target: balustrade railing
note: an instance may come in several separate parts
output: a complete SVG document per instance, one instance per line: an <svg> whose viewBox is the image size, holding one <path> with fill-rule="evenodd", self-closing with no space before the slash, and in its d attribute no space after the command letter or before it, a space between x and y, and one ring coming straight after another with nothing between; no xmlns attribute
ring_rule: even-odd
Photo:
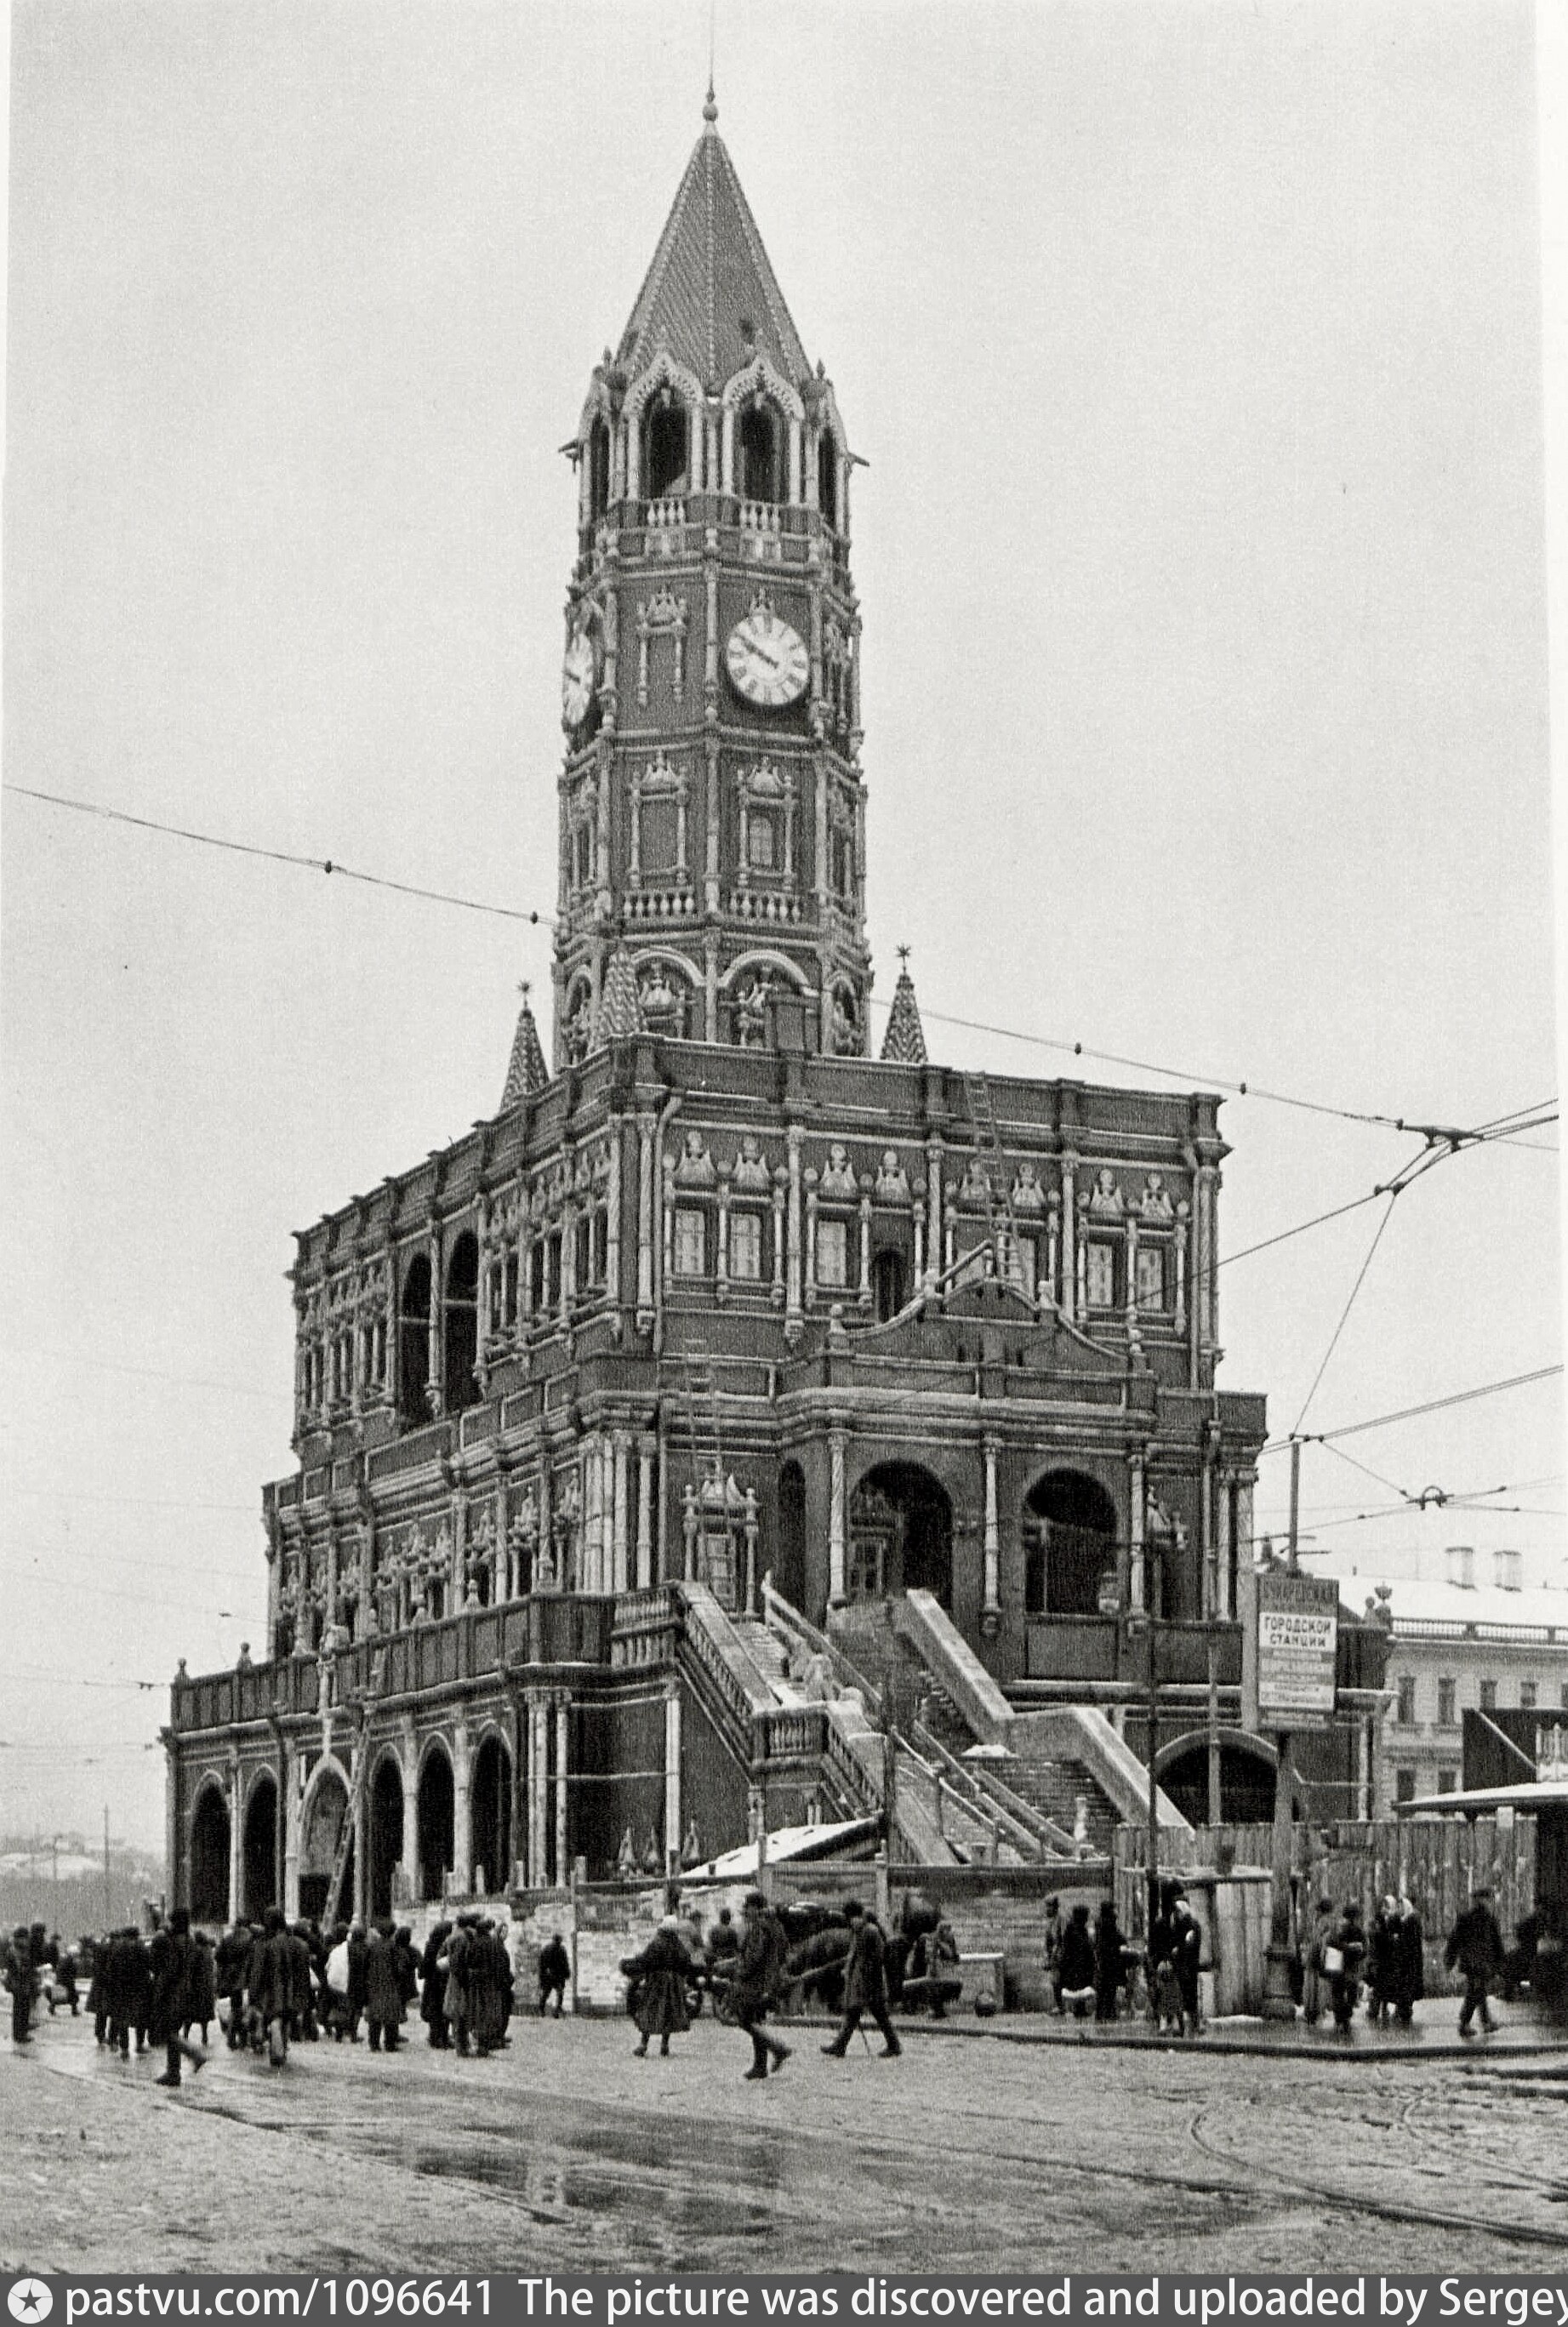
<svg viewBox="0 0 1568 2327"><path fill-rule="evenodd" d="M731 892L729 908L737 917L760 923L773 925L797 925L804 919L804 902L797 895L779 891L755 890L748 887Z"/></svg>
<svg viewBox="0 0 1568 2327"><path fill-rule="evenodd" d="M629 923L661 923L686 921L695 917L696 909L695 892L689 883L682 883L671 888L652 890L643 887L627 891L621 900L624 917Z"/></svg>

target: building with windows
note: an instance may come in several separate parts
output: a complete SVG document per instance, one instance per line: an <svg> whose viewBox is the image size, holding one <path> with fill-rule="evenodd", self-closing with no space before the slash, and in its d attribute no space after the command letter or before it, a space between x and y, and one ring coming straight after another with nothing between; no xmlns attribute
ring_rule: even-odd
<svg viewBox="0 0 1568 2327"><path fill-rule="evenodd" d="M1462 1784L1465 1716L1568 1712L1568 1588L1524 1585L1518 1551L1497 1549L1484 1560L1470 1547L1450 1547L1441 1581L1379 1580L1368 1571L1355 1584L1340 1579L1345 1599L1363 1598L1367 1612L1388 1625L1387 1715L1381 1728L1377 1777L1378 1801L1386 1806L1457 1790Z"/></svg>
<svg viewBox="0 0 1568 2327"><path fill-rule="evenodd" d="M1161 1773L1175 1791L1206 1750L1197 1722L1215 1649L1228 1759L1273 1779L1265 1751L1237 1733L1236 1572L1248 1554L1264 1398L1220 1389L1217 1260L1222 1141L1216 1097L979 1075L932 1062L906 964L878 1057L869 1045L860 607L851 574L851 442L829 378L807 355L716 126L712 102L627 327L595 370L575 428L576 513L564 639L559 896L549 1063L526 994L497 1111L471 1132L298 1234L295 1472L266 1489L270 1631L264 1665L176 1683L168 1741L171 1892L200 1911L418 1899L705 1855L789 1819L884 1817L913 1856L1058 1840L1081 1797L1099 1823L1143 1800L1137 1757L1149 1609L1161 1615ZM978 1804L959 1775L947 1811L925 1780L976 1738L1014 1746L1014 1795ZM865 1677L858 1719L801 1686L805 1666Z"/></svg>

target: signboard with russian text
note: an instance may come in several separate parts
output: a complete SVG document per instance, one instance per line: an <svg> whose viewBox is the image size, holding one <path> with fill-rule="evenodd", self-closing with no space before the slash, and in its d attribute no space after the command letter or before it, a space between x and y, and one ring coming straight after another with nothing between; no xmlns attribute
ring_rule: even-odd
<svg viewBox="0 0 1568 2327"><path fill-rule="evenodd" d="M1291 1731L1323 1725L1335 1712L1339 1604L1338 1584L1332 1580L1266 1568L1250 1575L1244 1596L1244 1715L1255 1726Z"/></svg>

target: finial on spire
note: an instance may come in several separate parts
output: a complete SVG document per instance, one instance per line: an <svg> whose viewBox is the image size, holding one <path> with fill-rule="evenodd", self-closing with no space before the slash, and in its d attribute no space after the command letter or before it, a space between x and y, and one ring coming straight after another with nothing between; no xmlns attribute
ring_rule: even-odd
<svg viewBox="0 0 1568 2327"><path fill-rule="evenodd" d="M714 92L714 61L716 39L716 11L717 0L710 0L710 15L709 69L706 95L703 111L704 121L710 128L717 122L717 108Z"/></svg>
<svg viewBox="0 0 1568 2327"><path fill-rule="evenodd" d="M895 949L901 965L906 965L910 957L910 948L907 945L899 945Z"/></svg>
<svg viewBox="0 0 1568 2327"><path fill-rule="evenodd" d="M711 126L716 123L718 111L713 82L711 76L703 109L704 122Z"/></svg>

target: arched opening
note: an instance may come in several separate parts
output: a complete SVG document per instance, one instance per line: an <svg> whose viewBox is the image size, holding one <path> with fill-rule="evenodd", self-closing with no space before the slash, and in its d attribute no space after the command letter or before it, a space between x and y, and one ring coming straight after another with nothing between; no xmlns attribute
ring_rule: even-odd
<svg viewBox="0 0 1568 2327"><path fill-rule="evenodd" d="M878 1322L887 1322L902 1310L908 1298L906 1260L902 1251L895 1248L884 1248L874 1254L872 1263L872 1288L875 1317Z"/></svg>
<svg viewBox="0 0 1568 2327"><path fill-rule="evenodd" d="M1030 1614L1082 1615L1098 1613L1104 1580L1108 1576L1114 1585L1116 1565L1116 1514L1106 1491L1087 1474L1064 1470L1051 1472L1036 1483L1027 1498L1022 1532L1025 1547L1025 1606Z"/></svg>
<svg viewBox="0 0 1568 2327"><path fill-rule="evenodd" d="M429 1332L432 1288L432 1275L428 1255L421 1251L412 1258L405 1276L400 1310L398 1363L398 1411L405 1423L416 1424L427 1416L426 1385L429 1372Z"/></svg>
<svg viewBox="0 0 1568 2327"><path fill-rule="evenodd" d="M353 1848L351 1837L337 1885L331 1882L349 1809L347 1790L337 1771L330 1769L323 1773L307 1801L302 1828L299 1861L299 1904L301 1916L326 1922L343 1915L353 1897Z"/></svg>
<svg viewBox="0 0 1568 2327"><path fill-rule="evenodd" d="M846 1588L851 1600L874 1598L918 1588L931 1592L945 1608L952 1604L952 1508L945 1489L932 1474L917 1464L895 1461L874 1467L860 1481L850 1500Z"/></svg>
<svg viewBox="0 0 1568 2327"><path fill-rule="evenodd" d="M1273 1756L1255 1741L1242 1741L1233 1735L1221 1738L1219 1748L1220 1818L1223 1824L1265 1825L1273 1821L1277 1773ZM1156 1768L1160 1787L1193 1826L1209 1825L1209 1748L1206 1735L1177 1742L1176 1750L1157 1757Z"/></svg>
<svg viewBox="0 0 1568 2327"><path fill-rule="evenodd" d="M471 1231L465 1231L455 1239L448 1265L443 1317L443 1391L445 1411L458 1416L476 1402L480 1393L475 1373L478 1352L478 1288L479 1257L477 1239Z"/></svg>
<svg viewBox="0 0 1568 2327"><path fill-rule="evenodd" d="M596 525L604 516L610 502L611 443L609 429L603 418L596 418L590 429L586 451L589 491L589 522Z"/></svg>
<svg viewBox="0 0 1568 2327"><path fill-rule="evenodd" d="M394 1755L386 1754L378 1767L371 1788L369 1843L369 1908L373 1918L387 1917L393 1907L393 1871L402 1857L404 1792L400 1769Z"/></svg>
<svg viewBox="0 0 1568 2327"><path fill-rule="evenodd" d="M484 1887L491 1892L508 1887L511 1870L511 1814L512 1758L503 1740L492 1733L483 1740L475 1759L471 1784L474 1886L477 1891L481 1869Z"/></svg>
<svg viewBox="0 0 1568 2327"><path fill-rule="evenodd" d="M804 1608L806 1582L806 1486L801 1464L790 1459L782 1464L778 1474L778 1541L772 1570L773 1587L794 1606Z"/></svg>
<svg viewBox="0 0 1568 2327"><path fill-rule="evenodd" d="M641 453L643 497L652 500L689 491L689 425L685 406L667 387L649 401L644 411Z"/></svg>
<svg viewBox="0 0 1568 2327"><path fill-rule="evenodd" d="M427 1753L419 1777L417 1799L418 1875L419 1897L425 1902L440 1901L444 1893L445 1877L454 1864L454 1786L452 1767L444 1751L437 1747Z"/></svg>
<svg viewBox="0 0 1568 2327"><path fill-rule="evenodd" d="M781 429L770 405L758 397L741 413L735 437L736 483L740 498L751 501L775 503L782 500Z"/></svg>
<svg viewBox="0 0 1568 2327"><path fill-rule="evenodd" d="M221 1787L210 1783L202 1787L197 1797L191 1826L190 1860L190 1911L193 1922L222 1922L228 1919L231 1817Z"/></svg>
<svg viewBox="0 0 1568 2327"><path fill-rule="evenodd" d="M276 1866L277 1789L271 1772L264 1772L253 1786L245 1812L242 1843L242 1911L247 1920L259 1921L270 1905L277 1903Z"/></svg>
<svg viewBox="0 0 1568 2327"><path fill-rule="evenodd" d="M825 428L820 434L817 449L817 496L819 510L825 525L836 530L838 524L838 450L831 431Z"/></svg>

